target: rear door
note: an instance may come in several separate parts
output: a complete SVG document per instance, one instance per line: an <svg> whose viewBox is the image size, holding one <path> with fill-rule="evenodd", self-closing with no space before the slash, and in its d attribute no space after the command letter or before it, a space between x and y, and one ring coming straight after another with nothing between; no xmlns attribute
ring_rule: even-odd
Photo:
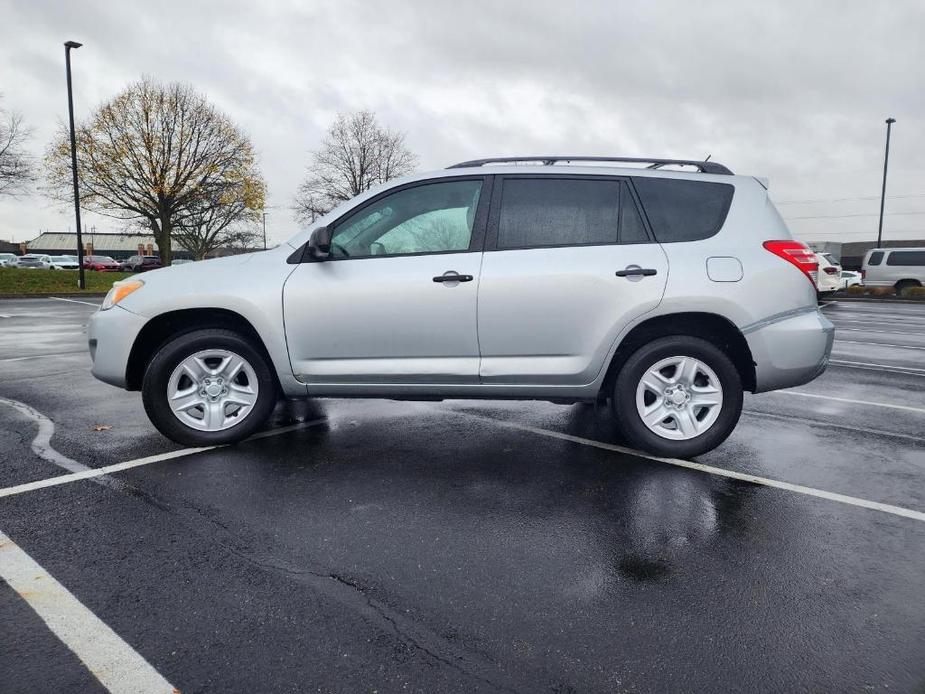
<svg viewBox="0 0 925 694"><path fill-rule="evenodd" d="M541 384L571 386L587 384L596 378L615 339L627 323L658 306L667 281L668 261L661 247L653 241L643 221L633 190L625 180L617 177L540 175L496 176L478 299L478 322L481 353L480 378L484 384Z"/></svg>

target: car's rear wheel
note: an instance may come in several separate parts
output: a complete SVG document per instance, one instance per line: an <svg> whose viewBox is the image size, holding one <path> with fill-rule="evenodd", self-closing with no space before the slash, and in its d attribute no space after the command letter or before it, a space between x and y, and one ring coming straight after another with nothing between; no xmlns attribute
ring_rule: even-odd
<svg viewBox="0 0 925 694"><path fill-rule="evenodd" d="M702 454L721 444L734 429L741 412L743 396L741 378L734 364L721 349L701 338L682 336L670 336L657 339L641 347L626 360L616 380L613 401L618 424L628 440L638 448L666 457L690 457Z"/></svg>
<svg viewBox="0 0 925 694"><path fill-rule="evenodd" d="M187 445L199 446L232 443L248 437L265 423L277 400L276 382L266 358L242 335L225 329L204 329L180 335L162 346L151 361L145 373L142 388L143 401L147 414L159 431L172 440Z"/></svg>

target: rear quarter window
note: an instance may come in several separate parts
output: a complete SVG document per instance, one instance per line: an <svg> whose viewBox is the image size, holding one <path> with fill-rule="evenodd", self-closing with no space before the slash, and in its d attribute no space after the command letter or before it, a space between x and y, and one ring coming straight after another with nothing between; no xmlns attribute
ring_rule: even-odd
<svg viewBox="0 0 925 694"><path fill-rule="evenodd" d="M728 213L735 187L727 184L697 181L648 177L634 177L633 181L655 237L661 243L693 241L705 239L715 235L722 227Z"/></svg>
<svg viewBox="0 0 925 694"><path fill-rule="evenodd" d="M884 254L880 251L876 251L871 254L867 262L868 266L875 266L880 265Z"/></svg>
<svg viewBox="0 0 925 694"><path fill-rule="evenodd" d="M887 257L886 265L891 266L925 266L925 251L891 251Z"/></svg>

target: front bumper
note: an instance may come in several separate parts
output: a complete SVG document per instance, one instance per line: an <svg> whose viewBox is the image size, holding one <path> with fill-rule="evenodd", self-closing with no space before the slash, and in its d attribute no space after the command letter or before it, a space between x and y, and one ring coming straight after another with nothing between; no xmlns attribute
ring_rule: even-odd
<svg viewBox="0 0 925 694"><path fill-rule="evenodd" d="M100 380L125 389L127 369L130 352L138 334L147 321L142 317L117 305L105 311L99 310L92 316L88 325L89 348L92 362L92 374Z"/></svg>
<svg viewBox="0 0 925 694"><path fill-rule="evenodd" d="M834 340L835 326L817 309L808 309L804 311L770 318L743 329L756 366L756 393L798 386L813 380L823 372L827 366Z"/></svg>

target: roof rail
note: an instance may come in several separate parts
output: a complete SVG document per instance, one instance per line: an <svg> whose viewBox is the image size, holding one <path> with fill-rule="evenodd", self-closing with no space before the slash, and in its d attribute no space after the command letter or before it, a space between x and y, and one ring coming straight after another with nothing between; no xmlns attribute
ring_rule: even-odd
<svg viewBox="0 0 925 694"><path fill-rule="evenodd" d="M588 156L523 156L521 157L502 157L478 159L463 162L452 165L449 169L460 168L479 167L486 164L501 163L540 162L544 165L549 166L559 162L585 161L633 163L650 164L649 169L657 169L669 165L683 165L697 167L700 173L732 175L732 171L725 166L716 162L675 159Z"/></svg>

